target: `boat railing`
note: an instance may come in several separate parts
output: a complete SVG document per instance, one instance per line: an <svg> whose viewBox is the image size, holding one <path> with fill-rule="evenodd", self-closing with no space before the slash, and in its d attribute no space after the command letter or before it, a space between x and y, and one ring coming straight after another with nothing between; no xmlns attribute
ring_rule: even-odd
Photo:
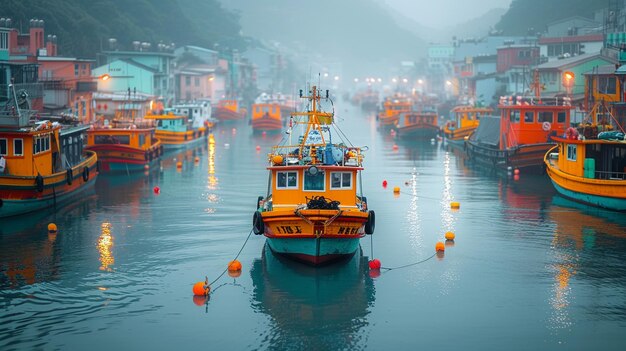
<svg viewBox="0 0 626 351"><path fill-rule="evenodd" d="M595 178L601 180L626 180L626 172L603 171L595 171Z"/></svg>
<svg viewBox="0 0 626 351"><path fill-rule="evenodd" d="M571 106L571 97L564 97L542 98L522 96L500 96L499 103L500 107L505 106L567 106Z"/></svg>
<svg viewBox="0 0 626 351"><path fill-rule="evenodd" d="M20 109L19 113L12 111L0 111L0 126L7 127L11 127L15 128L24 127L29 125L30 118L35 115L36 111L32 110L26 110Z"/></svg>
<svg viewBox="0 0 626 351"><path fill-rule="evenodd" d="M269 153L269 161L271 165L278 166L309 165L335 165L361 167L364 156L361 148L348 146L341 144L308 144L306 145L289 145L273 146L271 155Z"/></svg>

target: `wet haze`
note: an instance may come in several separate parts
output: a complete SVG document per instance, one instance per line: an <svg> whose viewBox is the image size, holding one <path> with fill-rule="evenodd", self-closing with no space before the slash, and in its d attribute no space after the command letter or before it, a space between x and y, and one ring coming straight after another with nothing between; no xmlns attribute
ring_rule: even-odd
<svg viewBox="0 0 626 351"><path fill-rule="evenodd" d="M513 0L439 0L435 1L431 0L382 0L386 3L406 16L425 26L439 29L456 25L480 16L494 8L508 8Z"/></svg>

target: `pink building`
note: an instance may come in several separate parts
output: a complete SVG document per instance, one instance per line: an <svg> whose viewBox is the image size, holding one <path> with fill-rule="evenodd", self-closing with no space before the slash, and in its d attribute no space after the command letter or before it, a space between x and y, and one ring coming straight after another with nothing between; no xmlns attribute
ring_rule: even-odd
<svg viewBox="0 0 626 351"><path fill-rule="evenodd" d="M539 47L530 45L521 45L510 45L497 48L497 64L496 69L498 73L503 73L516 66L529 66L538 64L539 52Z"/></svg>

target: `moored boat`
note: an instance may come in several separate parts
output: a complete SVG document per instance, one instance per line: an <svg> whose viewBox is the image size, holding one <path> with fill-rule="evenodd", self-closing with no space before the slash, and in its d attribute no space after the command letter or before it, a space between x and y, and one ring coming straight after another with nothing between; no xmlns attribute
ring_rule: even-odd
<svg viewBox="0 0 626 351"><path fill-rule="evenodd" d="M357 181L363 168L363 148L348 146L331 142L331 134L329 126L333 124L334 114L318 109L322 100L319 89L313 86L309 96L303 96L309 103L305 112L292 113L294 124L283 143L273 148L269 158L269 185L267 196L259 197L253 219L254 230L256 234L264 234L272 251L314 265L324 264L339 259L351 256L358 250L361 237L374 232L375 218L374 212L368 210L366 200L358 186ZM289 142L298 129L302 132L297 144Z"/></svg>
<svg viewBox="0 0 626 351"><path fill-rule="evenodd" d="M87 132L87 145L85 149L97 152L101 171L110 172L123 171L127 172L136 171L142 171L153 162L157 161L163 153L163 147L160 140L155 137L155 129L153 121L144 120L135 114L138 110L132 109L119 109L112 120L101 119L92 125Z"/></svg>
<svg viewBox="0 0 626 351"><path fill-rule="evenodd" d="M533 172L540 171L543 167L543 155L556 144L551 138L556 135L561 135L570 124L570 111L572 107L568 98L539 99L518 97L514 99L509 99L502 97L500 101L499 108L501 112L500 117L483 117L478 128L466 141L465 146L469 158L477 163L495 170L506 171L513 169L522 169Z"/></svg>
<svg viewBox="0 0 626 351"><path fill-rule="evenodd" d="M166 110L152 111L144 117L147 120L154 120L156 123L156 128L155 135L160 141L165 150L183 148L206 139L206 136L210 133L213 123L210 116L198 109L184 105L175 105L173 109Z"/></svg>
<svg viewBox="0 0 626 351"><path fill-rule="evenodd" d="M0 113L0 217L7 217L35 211L57 205L88 188L92 187L98 174L96 153L92 151L83 151L84 135L89 126L63 126L56 122L45 121L29 122L30 112L17 108L14 113Z"/></svg>
<svg viewBox="0 0 626 351"><path fill-rule="evenodd" d="M220 121L226 121L243 120L247 112L245 108L240 107L239 101L232 99L226 99L224 100L220 100L213 110L214 117Z"/></svg>
<svg viewBox="0 0 626 351"><path fill-rule="evenodd" d="M463 146L465 138L469 137L476 129L480 123L480 119L484 116L490 116L493 112L493 108L468 105L454 107L451 112L454 114L454 118L446 123L442 128L442 131L445 141L451 145Z"/></svg>
<svg viewBox="0 0 626 351"><path fill-rule="evenodd" d="M398 121L398 115L403 112L409 112L413 110L413 100L401 94L394 94L393 96L386 98L382 105L382 109L378 115L378 119L382 127L391 127L395 126Z"/></svg>
<svg viewBox="0 0 626 351"><path fill-rule="evenodd" d="M436 137L439 134L438 117L435 110L426 109L421 111L417 111L401 112L398 116L398 120L396 126L397 135L402 138L431 139Z"/></svg>
<svg viewBox="0 0 626 351"><path fill-rule="evenodd" d="M615 130L620 127L617 123L613 125L607 121L603 124L597 124L597 113L591 113L593 123L581 125L576 128L569 128L566 132L564 137L553 137L557 144L545 154L544 159L546 170L555 188L561 195L577 201L612 210L626 211L626 156L626 143L623 130Z"/></svg>
<svg viewBox="0 0 626 351"><path fill-rule="evenodd" d="M280 94L274 95L262 94L255 102L252 106L251 110L251 124L254 131L279 131L281 130L290 114L294 110L295 105L289 97Z"/></svg>

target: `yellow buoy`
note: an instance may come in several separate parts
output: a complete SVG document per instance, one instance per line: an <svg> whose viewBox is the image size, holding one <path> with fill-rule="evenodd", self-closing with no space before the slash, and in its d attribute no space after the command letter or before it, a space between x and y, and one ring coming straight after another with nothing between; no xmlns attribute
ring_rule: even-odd
<svg viewBox="0 0 626 351"><path fill-rule="evenodd" d="M178 161L176 164L177 169L178 168L182 168L182 161Z"/></svg>
<svg viewBox="0 0 626 351"><path fill-rule="evenodd" d="M448 240L454 240L455 238L455 234L453 232L449 231L445 233L445 238Z"/></svg>
<svg viewBox="0 0 626 351"><path fill-rule="evenodd" d="M460 203L458 202L451 202L450 205L451 208L454 209L459 209L460 207Z"/></svg>
<svg viewBox="0 0 626 351"><path fill-rule="evenodd" d="M396 186L395 188L394 186L393 192L397 194L400 193L400 187Z"/></svg>
<svg viewBox="0 0 626 351"><path fill-rule="evenodd" d="M280 155L273 155L271 159L273 164L275 165L279 165L283 163L283 157Z"/></svg>
<svg viewBox="0 0 626 351"><path fill-rule="evenodd" d="M435 248L437 252L441 251L445 251L445 244L442 242L437 242Z"/></svg>

